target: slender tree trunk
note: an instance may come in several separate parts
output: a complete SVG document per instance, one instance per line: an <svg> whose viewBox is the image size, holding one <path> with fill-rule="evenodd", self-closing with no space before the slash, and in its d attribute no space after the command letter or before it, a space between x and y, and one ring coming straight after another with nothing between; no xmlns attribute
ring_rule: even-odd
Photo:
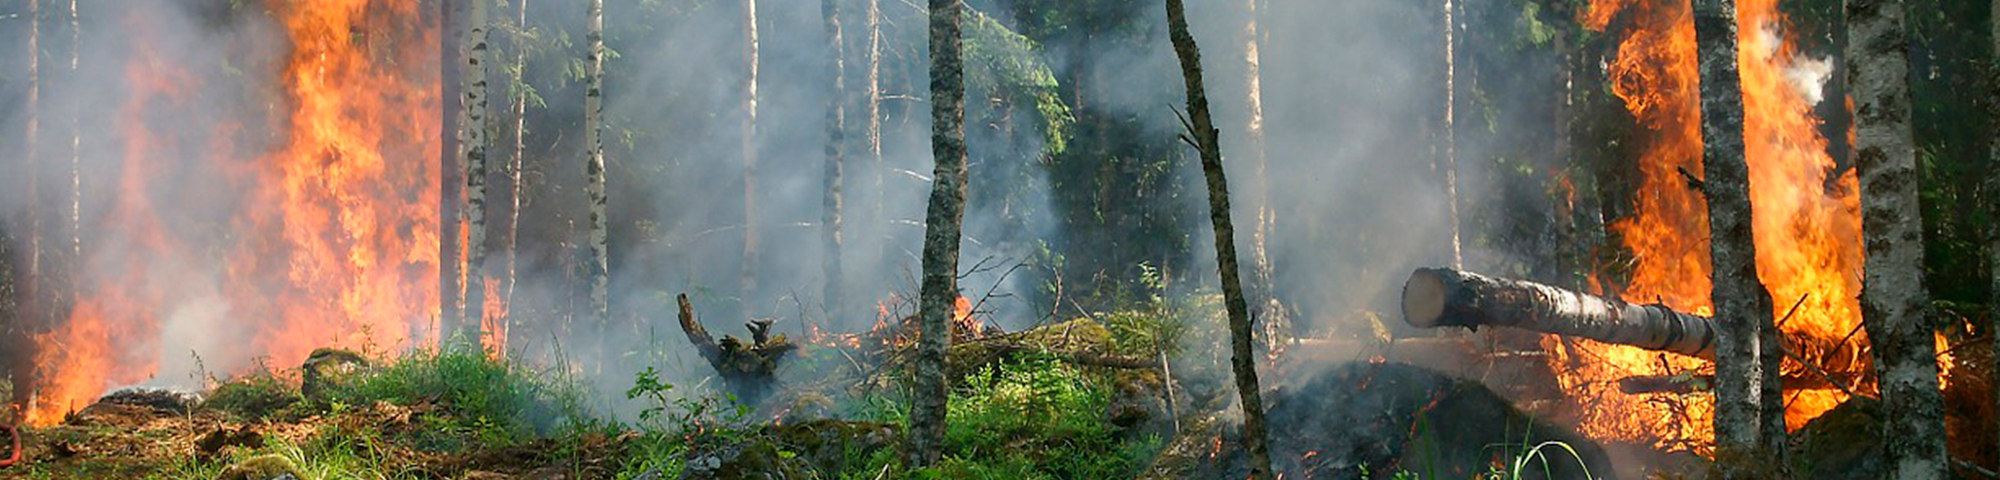
<svg viewBox="0 0 2000 480"><path fill-rule="evenodd" d="M829 51L827 71L831 78L826 116L827 136L822 220L823 260L823 305L828 315L839 315L845 312L842 291L844 280L842 265L842 188L844 161L845 125L844 99L847 93L845 83L844 40L835 0L821 0Z"/></svg>
<svg viewBox="0 0 2000 480"><path fill-rule="evenodd" d="M585 146L588 150L585 168L586 187L589 203L589 258L586 264L589 286L591 320L599 331L608 333L610 324L608 308L608 228L606 169L601 133L603 129L602 108L603 64L603 0L590 0L587 21L587 37L588 49L586 54L587 80L585 96Z"/></svg>
<svg viewBox="0 0 2000 480"><path fill-rule="evenodd" d="M42 258L43 216L41 210L39 133L40 121L40 0L27 0L27 11L29 30L27 42L27 90L22 109L24 113L24 170L20 173L26 184L22 192L26 196L27 242L23 279L20 283L22 301L31 318L38 322L47 320L49 313L41 291L43 283Z"/></svg>
<svg viewBox="0 0 2000 480"><path fill-rule="evenodd" d="M872 228L868 231L874 235L874 242L877 246L875 265L883 265L889 260L889 243L887 239L888 220L884 206L886 197L885 188L886 165L882 153L881 83L880 79L881 35L879 0L867 0L866 20L868 31L868 51L866 89L866 132L869 161L873 170Z"/></svg>
<svg viewBox="0 0 2000 480"><path fill-rule="evenodd" d="M746 312L750 309L751 295L758 290L757 274L759 259L755 179L758 156L757 141L759 46L758 41L757 0L744 0L745 10L745 41L747 74L745 84L745 118L742 126L743 146L743 204L744 208L743 235L743 253L739 283L739 297L742 303L741 308Z"/></svg>
<svg viewBox="0 0 2000 480"><path fill-rule="evenodd" d="M501 344L506 345L506 336L511 335L515 315L513 311L515 286L517 281L519 223L523 191L522 175L525 162L525 118L528 89L524 78L527 59L527 23L528 0L517 0L516 30L513 42L515 57L510 79L513 90L512 109L513 122L512 135L513 145L506 172L511 191L503 233L505 264L500 292L502 303L508 310L501 333Z"/></svg>
<svg viewBox="0 0 2000 480"><path fill-rule="evenodd" d="M1448 208L1451 265L1455 268L1464 268L1461 241L1456 149L1456 62L1454 34L1456 29L1454 0L1445 0L1443 5L1444 21L1444 42L1445 82L1443 123L1444 139L1443 171Z"/></svg>
<svg viewBox="0 0 2000 480"><path fill-rule="evenodd" d="M78 95L68 95L67 127L69 135L69 177L67 181L70 188L63 219L68 224L65 251L69 281L62 293L64 299L58 311L67 311L67 307L73 304L77 288L75 279L82 264L80 240L81 234L80 206L81 200L80 131L81 102ZM70 0L68 4L68 17L71 35L69 49L69 75L71 79L80 79L80 23L77 0Z"/></svg>
<svg viewBox="0 0 2000 480"><path fill-rule="evenodd" d="M460 28L467 0L444 0L440 2L441 42L441 148L439 154L441 177L438 221L440 248L439 262L440 308L438 331L441 340L447 339L460 328L463 317L460 307L463 296L462 256L460 211L465 177L459 154L462 116L460 92L461 88L459 71L462 58Z"/></svg>
<svg viewBox="0 0 2000 480"><path fill-rule="evenodd" d="M1849 42L1846 58L1848 81L1855 103L1855 167L1859 177L1865 251L1861 304L1864 324L1872 345L1883 404L1883 441L1889 473L1884 479L1947 479L1943 406L1933 341L1934 327L1927 313L1918 195L1919 179L1913 139L1905 4L1898 0L1848 0L1844 3Z"/></svg>
<svg viewBox="0 0 2000 480"><path fill-rule="evenodd" d="M1990 385L2000 385L2000 0L1991 0L1990 38L1993 52L1988 64L1989 95L1989 169L1986 180L1988 213L1987 252L1990 287L1988 304L1989 336L1993 338L1993 363L1990 370L1994 372L1996 382ZM1994 412L2000 412L2000 388L1990 388L1993 398ZM2000 460L2000 444L1996 444L1995 458ZM2000 424L1994 424L1995 431L2000 431Z"/></svg>
<svg viewBox="0 0 2000 480"><path fill-rule="evenodd" d="M469 12L469 52L465 59L463 104L465 124L460 125L465 143L462 149L463 162L467 167L466 247L467 254L465 296L465 318L461 324L461 331L447 332L447 336L465 336L464 340L477 344L481 339L481 328L485 319L486 238L487 156L490 142L488 125L489 87L486 64L489 50L489 29L488 0L472 0Z"/></svg>
<svg viewBox="0 0 2000 480"><path fill-rule="evenodd" d="M1249 145L1253 187L1250 196L1254 212L1252 240L1253 270L1252 290L1256 292L1257 302L1266 313L1265 320L1279 319L1282 309L1276 298L1274 268L1269 259L1267 241L1274 222L1267 171L1268 163L1264 126L1264 111L1262 99L1262 72L1261 51L1262 37L1259 30L1260 0L1245 0L1247 16L1242 39L1246 64L1246 99L1249 111L1246 132ZM1279 335L1267 335L1267 340L1276 341ZM1278 326L1280 322L1270 321L1269 326Z"/></svg>
<svg viewBox="0 0 2000 480"><path fill-rule="evenodd" d="M935 165L933 187L928 204L919 302L920 330L914 368L908 466L925 468L938 461L944 438L948 392L944 369L945 349L950 340L947 325L953 313L957 296L957 276L967 179L966 148L964 129L964 81L962 73L961 0L929 0L929 51L931 62L932 145Z"/></svg>
<svg viewBox="0 0 2000 480"><path fill-rule="evenodd" d="M1717 381L1714 426L1718 450L1747 456L1757 452L1767 456L1782 453L1782 409L1776 402L1776 370L1764 360L1777 358L1774 343L1767 343L1767 332L1773 331L1769 293L1760 282L1756 264L1748 181L1748 167L1744 157L1743 100L1737 61L1735 8L1733 0L1695 0L1694 7L1700 86L1704 190L1710 221L1711 255L1715 274L1711 295L1719 328L1715 359ZM1764 419L1776 413L1779 423L1772 425ZM1725 472L1725 477L1738 478L1745 472Z"/></svg>
<svg viewBox="0 0 2000 480"><path fill-rule="evenodd" d="M1222 162L1219 135L1213 124L1203 82L1199 49L1189 31L1182 0L1167 0L1166 7L1171 39L1183 72L1193 139L1199 151L1208 188L1210 213L1214 233L1218 264L1231 331L1232 365L1244 415L1243 442L1248 453L1252 480L1269 480L1272 474L1261 396L1252 346L1252 330L1239 272L1227 185Z"/></svg>

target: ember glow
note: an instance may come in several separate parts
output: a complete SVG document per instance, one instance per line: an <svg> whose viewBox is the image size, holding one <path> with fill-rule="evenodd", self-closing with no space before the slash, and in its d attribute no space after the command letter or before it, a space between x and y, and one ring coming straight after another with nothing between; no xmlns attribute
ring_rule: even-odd
<svg viewBox="0 0 2000 480"><path fill-rule="evenodd" d="M418 344L431 326L437 301L438 107L438 41L435 25L425 24L418 0L320 0L305 2L271 0L268 7L286 42L267 91L229 92L270 108L268 124L216 116L192 105L215 100L189 97L202 89L198 76L152 54L144 19L134 19L126 98L116 127L124 147L115 200L91 228L108 234L92 237L77 307L55 332L38 339L40 390L27 420L46 426L110 388L176 372L155 372L157 358L187 356L189 347L160 340L163 327L179 316L212 316L212 328L201 332L217 350L200 352L210 366L247 367L251 358L268 358L272 365L295 365L317 346L390 348ZM192 162L214 188L239 194L224 224L180 225L166 200L152 194L187 179L173 174ZM209 122L205 138L188 139L186 122ZM244 145L273 145L253 150Z"/></svg>
<svg viewBox="0 0 2000 480"><path fill-rule="evenodd" d="M1834 380L1866 394L1874 389L1857 304L1861 264L1860 230L1855 179L1851 170L1827 182L1834 166L1811 112L1818 90L1811 72L1824 68L1793 48L1774 0L1738 1L1739 64L1745 107L1745 137L1759 272L1773 298L1774 318L1782 318L1785 348L1832 374ZM1584 15L1585 26L1601 32L1616 15L1633 19L1635 27L1620 44L1616 63L1610 66L1614 92L1649 132L1639 166L1641 178L1634 197L1634 214L1611 226L1635 256L1629 284L1619 294L1628 302L1664 304L1678 310L1711 315L1706 205L1681 172L1699 176L1701 151L1695 40L1691 13L1686 2L1596 0ZM1580 401L1578 421L1583 432L1597 438L1636 442L1665 448L1704 451L1712 441L1712 398L1705 394L1623 394L1613 386L1618 378L1713 371L1708 361L1628 347L1550 338L1544 340L1564 390ZM1786 391L1786 423L1795 429L1846 399L1837 388ZM1781 370L1788 379L1814 376L1804 366L1787 360ZM1784 317L1803 298L1795 313Z"/></svg>

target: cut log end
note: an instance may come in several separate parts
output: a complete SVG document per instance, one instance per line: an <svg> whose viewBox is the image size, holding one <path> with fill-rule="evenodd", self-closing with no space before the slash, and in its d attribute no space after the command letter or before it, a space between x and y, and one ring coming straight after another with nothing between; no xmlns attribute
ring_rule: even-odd
<svg viewBox="0 0 2000 480"><path fill-rule="evenodd" d="M1446 303L1446 290L1443 279L1429 268L1414 271L1404 287L1402 297L1402 308L1407 324L1421 328L1434 328L1441 325Z"/></svg>

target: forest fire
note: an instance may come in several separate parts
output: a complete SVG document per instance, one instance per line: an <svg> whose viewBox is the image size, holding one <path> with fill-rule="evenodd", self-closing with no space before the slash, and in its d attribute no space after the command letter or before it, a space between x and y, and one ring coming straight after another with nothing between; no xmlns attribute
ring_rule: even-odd
<svg viewBox="0 0 2000 480"><path fill-rule="evenodd" d="M214 101L193 74L152 54L144 19L132 19L134 59L125 67L130 89L117 126L124 149L117 196L85 251L98 252L87 258L76 307L52 334L37 339L40 385L27 419L30 424L49 425L108 389L154 377L157 357L186 355L183 345L167 345L159 337L168 318L204 308L219 328L203 335L241 335L218 343L222 365L247 366L247 359L263 357L281 365L300 361L315 347L401 346L419 341L437 302L437 161L438 115L436 26L423 23L417 0L343 0L304 2L269 1L291 49L276 60L280 91L223 94L283 96L240 100L255 105L277 105L266 130L237 118L212 118L204 138L189 142L186 124L207 114L194 107ZM158 193L181 178L172 171L191 159L210 187L240 194L222 225L182 225L166 207L179 203ZM276 148L245 153L247 146L277 144Z"/></svg>
<svg viewBox="0 0 2000 480"><path fill-rule="evenodd" d="M1795 50L1780 28L1784 22L1773 0L1738 1L1739 61L1745 109L1745 133L1759 272L1772 297L1788 353L1813 364L1864 395L1873 389L1864 336L1859 331L1860 231L1855 179L1850 169L1829 183L1826 177L1836 170L1810 111L1815 101L1794 82L1797 73L1825 69ZM1611 226L1634 255L1629 285L1616 294L1633 303L1660 303L1680 311L1711 315L1707 225L1704 202L1685 176L1701 172L1694 29L1687 3L1604 0L1593 2L1583 21L1590 28L1603 31L1615 16L1629 16L1633 31L1619 46L1617 62L1610 66L1614 92L1651 133L1639 163L1641 179L1634 197L1635 214ZM1594 437L1652 444L1664 448L1704 451L1711 439L1712 398L1703 395L1623 394L1612 386L1618 378L1659 375L1670 376L1712 368L1705 361L1630 347L1551 338L1544 340L1564 389L1588 407L1579 409L1581 431ZM1793 429L1835 406L1847 396L1836 388L1786 391L1786 423ZM1788 359L1783 368L1785 376L1808 376L1807 368Z"/></svg>

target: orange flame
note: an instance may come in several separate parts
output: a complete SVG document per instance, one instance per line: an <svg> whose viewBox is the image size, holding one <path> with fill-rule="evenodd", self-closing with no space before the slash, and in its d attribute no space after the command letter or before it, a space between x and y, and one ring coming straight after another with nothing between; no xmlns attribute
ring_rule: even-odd
<svg viewBox="0 0 2000 480"><path fill-rule="evenodd" d="M302 360L313 348L414 344L430 321L438 298L437 218L438 42L435 25L423 24L419 0L268 1L290 47L274 80L283 98L255 98L256 103L274 105L281 145L267 154L243 154L235 146L260 143L233 118L203 118L187 97L202 81L153 53L143 13L132 15L134 60L125 69L131 86L118 123L125 148L117 195L97 231L121 244L85 246L87 278L68 322L38 340L39 390L28 423L42 425L59 421L64 408L87 404L108 387L140 381L153 373L155 358L181 346L156 345L162 316L186 307L188 291L206 292L226 305L222 321L239 331L202 333L243 336L223 343L224 352L202 352L207 359L236 365L262 355L282 366ZM242 208L229 214L224 241L162 226L177 212L157 210L148 196L170 166L175 126L151 118L216 124L199 168L220 170L218 187L240 189ZM162 262L220 266L217 278L162 273ZM234 94L257 96L274 92L251 91Z"/></svg>
<svg viewBox="0 0 2000 480"><path fill-rule="evenodd" d="M1865 338L1854 330L1860 320L1856 301L1861 263L1859 217L1852 173L1835 180L1832 192L1824 187L1832 165L1811 113L1812 103L1786 74L1807 61L1778 32L1783 23L1774 0L1740 0L1738 6L1740 69L1745 110L1745 137L1760 278L1774 297L1774 315L1783 317L1800 298L1806 299L1781 327L1790 351L1842 379L1859 378L1850 387L1869 390ZM1634 197L1635 214L1611 225L1634 255L1630 284L1620 295L1630 302L1661 303L1679 310L1711 315L1706 211L1702 198L1681 179L1680 170L1700 173L1699 113L1694 31L1688 3L1632 0L1595 0L1583 16L1586 26L1601 31L1616 14L1632 16L1635 30L1619 46L1618 60L1610 66L1613 90L1650 133L1639 161L1641 181ZM1545 339L1562 388L1586 405L1578 410L1580 429L1592 437L1646 443L1665 448L1703 450L1712 440L1712 398L1703 395L1625 394L1612 387L1617 379L1639 375L1671 375L1710 368L1706 361L1628 347ZM1787 424L1794 429L1845 400L1843 392L1828 390L1791 390L1785 395ZM1786 361L1785 375L1803 375L1804 366Z"/></svg>

